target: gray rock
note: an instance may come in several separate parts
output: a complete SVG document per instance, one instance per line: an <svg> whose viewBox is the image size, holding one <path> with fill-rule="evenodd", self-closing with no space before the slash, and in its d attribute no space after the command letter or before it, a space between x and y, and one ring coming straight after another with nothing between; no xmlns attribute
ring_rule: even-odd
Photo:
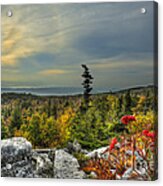
<svg viewBox="0 0 163 186"><path fill-rule="evenodd" d="M6 166L2 167L1 170L1 176L4 177L34 177L31 161L26 160L22 160L11 164L6 164Z"/></svg>
<svg viewBox="0 0 163 186"><path fill-rule="evenodd" d="M31 143L26 140L25 138L19 137L17 138L12 138L4 140L1 141L1 176L4 177L34 177L32 168L31 159L31 151L32 147Z"/></svg>
<svg viewBox="0 0 163 186"><path fill-rule="evenodd" d="M85 149L82 149L81 145L79 144L77 140L74 140L73 143L69 142L66 149L64 150L67 152L71 154L75 153L79 153L86 154L89 152Z"/></svg>
<svg viewBox="0 0 163 186"><path fill-rule="evenodd" d="M85 149L81 149L81 153L86 155L87 154L90 152Z"/></svg>
<svg viewBox="0 0 163 186"><path fill-rule="evenodd" d="M148 180L148 181L152 179L149 177L147 176L149 175L143 175L145 174L142 175L137 172L138 171L131 169L133 168L128 168L124 173L121 178L123 180L137 180L141 181Z"/></svg>
<svg viewBox="0 0 163 186"><path fill-rule="evenodd" d="M80 152L82 148L81 149L81 145L76 141L78 140L74 140L73 143L69 142L67 148L70 153L76 152Z"/></svg>
<svg viewBox="0 0 163 186"><path fill-rule="evenodd" d="M85 178L85 174L84 172L79 170L80 167L78 162L76 158L75 158L71 155L64 151L65 150L60 149L55 152L54 171L54 177L56 178L71 179L80 179Z"/></svg>
<svg viewBox="0 0 163 186"><path fill-rule="evenodd" d="M37 175L39 177L48 178L52 178L53 176L53 164L51 160L49 159L48 154L44 153L45 154L40 154L35 152L34 154L33 152L32 159L33 164L34 168L34 172L36 176Z"/></svg>
<svg viewBox="0 0 163 186"><path fill-rule="evenodd" d="M136 158L135 157L134 166L134 171L133 168L128 168L124 173L122 177L122 179L126 180L131 179L131 178L134 174L134 180L149 180L151 179L147 172L148 168L148 166L146 160L143 159L137 151L135 151L134 154ZM126 155L131 156L132 156L132 152L131 150L127 150L126 153Z"/></svg>
<svg viewBox="0 0 163 186"><path fill-rule="evenodd" d="M135 167L136 172L143 176L144 175L145 175L147 171L146 171L148 168L147 162L143 159L143 156L142 158L136 150L134 153L135 157L136 155L135 163L134 167ZM127 150L126 153L126 155L132 156L132 151L131 150Z"/></svg>
<svg viewBox="0 0 163 186"><path fill-rule="evenodd" d="M101 158L108 159L109 153L109 152L104 153L108 148L108 146L100 148L99 148L95 150L93 150L93 151L88 153L87 155L86 153L86 157L93 158L98 157L96 158Z"/></svg>
<svg viewBox="0 0 163 186"><path fill-rule="evenodd" d="M75 179L85 178L85 174L84 172L79 170L80 167L78 162L76 158L75 158L71 155L63 150L53 150L49 149L49 151L47 150L33 150L32 152L32 146L30 142L29 142L24 138L11 138L6 140L2 140L1 151L1 176L4 177L18 177L41 178L53 178L51 177L58 178L77 178ZM77 143L75 147L75 151L80 151L80 147Z"/></svg>
<svg viewBox="0 0 163 186"><path fill-rule="evenodd" d="M24 138L20 137L15 137L13 138L12 138L4 140L1 141L1 162L2 166L7 164L7 163L9 164L14 162L19 161L24 159L24 157L28 158L31 154L32 147L31 143Z"/></svg>

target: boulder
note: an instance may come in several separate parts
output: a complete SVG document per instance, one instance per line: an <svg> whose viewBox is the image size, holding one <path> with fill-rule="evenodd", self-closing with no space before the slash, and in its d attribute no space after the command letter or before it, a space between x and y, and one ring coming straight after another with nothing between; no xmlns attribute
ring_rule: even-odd
<svg viewBox="0 0 163 186"><path fill-rule="evenodd" d="M61 149L60 150L56 150L55 154L54 167L54 176L55 178L68 179L80 179L85 178L85 173L83 171L79 170L80 167L78 162L76 158L75 158L70 154Z"/></svg>
<svg viewBox="0 0 163 186"><path fill-rule="evenodd" d="M4 177L36 177L33 175L32 162L31 164L32 152L31 154L32 147L31 143L26 140L25 138L19 137L17 138L12 138L4 140L1 141L1 176Z"/></svg>
<svg viewBox="0 0 163 186"><path fill-rule="evenodd" d="M73 143L69 142L67 148L68 149L70 153L75 152L80 152L82 148L81 149L81 145L76 141L78 140L74 140Z"/></svg>
<svg viewBox="0 0 163 186"><path fill-rule="evenodd" d="M31 154L32 147L31 143L24 138L22 137L13 137L15 138L6 139L1 141L1 161L2 165L9 163L11 163L25 159L24 158L24 157L26 158L32 155Z"/></svg>
<svg viewBox="0 0 163 186"><path fill-rule="evenodd" d="M64 150L71 154L75 153L79 153L86 154L88 153L88 151L84 149L83 150L81 146L76 139L75 141L74 139L73 143L71 142L68 143L67 147L68 148Z"/></svg>

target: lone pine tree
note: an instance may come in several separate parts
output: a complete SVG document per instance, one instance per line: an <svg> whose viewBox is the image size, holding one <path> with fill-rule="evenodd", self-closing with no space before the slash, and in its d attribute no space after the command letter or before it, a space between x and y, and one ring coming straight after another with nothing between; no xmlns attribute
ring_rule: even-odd
<svg viewBox="0 0 163 186"><path fill-rule="evenodd" d="M92 80L94 79L90 73L89 68L84 64L80 65L82 66L83 69L84 67L84 71L82 75L82 76L84 79L82 83L84 90L84 100L87 108L89 102L89 98L91 94L89 93L91 92L93 88L92 88L91 84L93 84L93 81Z"/></svg>

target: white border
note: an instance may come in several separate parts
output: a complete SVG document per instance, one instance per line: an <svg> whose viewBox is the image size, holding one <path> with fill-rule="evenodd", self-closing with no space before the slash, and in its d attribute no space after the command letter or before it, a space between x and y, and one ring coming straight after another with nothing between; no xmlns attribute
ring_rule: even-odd
<svg viewBox="0 0 163 186"><path fill-rule="evenodd" d="M28 186L36 185L35 186L45 186L51 185L60 186L64 185L65 186L75 186L78 184L82 184L82 186L97 186L101 185L106 186L111 185L115 186L118 185L125 185L127 186L132 184L133 186L136 185L140 185L144 186L155 185L162 186L163 184L163 133L163 119L162 115L163 107L163 96L163 84L161 86L161 79L163 83L163 49L163 38L161 33L163 33L163 21L161 22L160 20L163 20L163 4L163 0L157 0L158 4L159 3L159 180L158 180L154 182L149 182L127 181L106 181L84 180L66 180L44 179L29 179L7 178L0 178L0 185L3 186L8 186L10 185L15 186L19 185ZM56 3L61 2L59 3L68 2L78 2L76 3L83 2L125 2L121 0L82 0L76 1L78 0L44 0L2 0L1 4L28 4L26 3L33 4L31 3L37 4L44 3L42 4L49 3ZM129 0L125 0L126 3ZM139 1L141 0L137 0L135 1Z"/></svg>

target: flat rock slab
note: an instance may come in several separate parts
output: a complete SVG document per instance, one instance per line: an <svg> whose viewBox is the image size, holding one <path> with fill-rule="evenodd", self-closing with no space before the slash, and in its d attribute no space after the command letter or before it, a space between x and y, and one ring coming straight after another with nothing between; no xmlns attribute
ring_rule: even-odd
<svg viewBox="0 0 163 186"><path fill-rule="evenodd" d="M97 157L95 158L101 158L108 159L109 153L109 152L104 153L108 148L108 146L104 147L103 147L93 150L93 151L88 153L87 155L86 153L86 157L93 158Z"/></svg>

